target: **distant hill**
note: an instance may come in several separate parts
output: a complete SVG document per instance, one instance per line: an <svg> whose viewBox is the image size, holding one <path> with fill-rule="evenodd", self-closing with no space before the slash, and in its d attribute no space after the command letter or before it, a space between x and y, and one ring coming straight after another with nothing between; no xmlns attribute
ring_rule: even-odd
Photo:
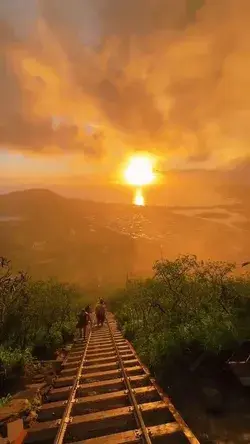
<svg viewBox="0 0 250 444"><path fill-rule="evenodd" d="M152 262L162 256L173 257L181 253L197 254L201 258L224 260L242 261L249 258L250 250L250 215L247 207L239 205L212 207L135 207L131 205L99 203L77 199L67 199L47 190L34 189L0 195L0 254L12 259L15 267L28 269L34 277L56 276L61 279L73 282L100 284L110 282L123 282L127 274L145 275L150 273Z"/></svg>
<svg viewBox="0 0 250 444"><path fill-rule="evenodd" d="M115 279L119 280L125 277L133 256L133 240L128 237L113 231L99 223L93 222L85 216L88 211L84 203L66 199L46 190L32 190L12 193L8 195L0 196L0 254L5 255L12 259L16 267L28 267L32 274L38 277L43 277L49 275L57 276L61 279L78 282Z"/></svg>

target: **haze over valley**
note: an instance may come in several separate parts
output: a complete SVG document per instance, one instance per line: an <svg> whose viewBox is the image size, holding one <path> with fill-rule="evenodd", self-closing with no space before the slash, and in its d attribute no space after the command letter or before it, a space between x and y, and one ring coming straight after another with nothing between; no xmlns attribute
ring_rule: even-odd
<svg viewBox="0 0 250 444"><path fill-rule="evenodd" d="M127 204L103 203L63 197L48 190L36 189L0 195L0 238L1 254L12 258L14 267L28 270L33 276L41 278L51 276L55 276L62 280L84 284L101 285L108 282L123 283L127 275L146 276L152 273L152 263L163 256L173 258L180 254L195 254L201 259L226 260L240 262L249 259L250 243L250 208L246 201L236 204L203 207L187 206L177 207L151 206L139 207Z"/></svg>

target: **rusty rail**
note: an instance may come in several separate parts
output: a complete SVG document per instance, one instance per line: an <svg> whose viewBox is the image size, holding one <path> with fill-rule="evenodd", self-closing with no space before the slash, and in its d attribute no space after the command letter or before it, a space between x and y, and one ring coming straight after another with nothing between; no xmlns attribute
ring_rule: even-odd
<svg viewBox="0 0 250 444"><path fill-rule="evenodd" d="M74 383L70 392L69 396L63 416L61 420L59 420L59 426L56 437L55 436L54 444L63 444L63 442L68 423L70 422L71 418L71 413L73 405L75 401L77 388L78 388L80 379L81 377L83 365L86 358L86 355L91 336L92 331L91 328L86 342L84 351L79 367Z"/></svg>
<svg viewBox="0 0 250 444"><path fill-rule="evenodd" d="M64 442L94 444L105 444L109 442L113 444L126 443L137 443L152 444L156 438L162 438L166 444L173 434L179 436L191 444L200 444L167 396L151 377L149 371L141 362L132 346L121 334L111 314L108 314L104 327L91 329L86 343L75 343L70 352L59 377L55 381L46 403L40 409L37 423L29 431L25 443L34 444L63 444Z"/></svg>
<svg viewBox="0 0 250 444"><path fill-rule="evenodd" d="M119 363L123 376L125 384L127 389L131 404L133 406L134 410L135 417L139 430L136 434L147 444L152 444L152 442L144 421L133 391L122 360L117 346L115 342L114 336L108 320L107 318L107 322L110 333L115 350L116 350L117 356Z"/></svg>

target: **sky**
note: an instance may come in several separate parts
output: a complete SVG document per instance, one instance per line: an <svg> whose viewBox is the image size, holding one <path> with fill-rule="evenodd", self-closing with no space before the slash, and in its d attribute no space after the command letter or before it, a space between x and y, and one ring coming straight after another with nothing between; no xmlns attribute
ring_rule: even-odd
<svg viewBox="0 0 250 444"><path fill-rule="evenodd" d="M139 151L146 151L156 155L160 170L171 171L198 170L197 181L207 177L206 170L212 170L224 177L226 171L238 170L242 164L243 176L237 175L242 180L249 174L250 140L250 4L249 0L59 0L1 0L0 8L0 190L8 186L19 187L23 184L39 183L45 186L58 183L62 186L108 185L117 182L121 168L128 156Z"/></svg>

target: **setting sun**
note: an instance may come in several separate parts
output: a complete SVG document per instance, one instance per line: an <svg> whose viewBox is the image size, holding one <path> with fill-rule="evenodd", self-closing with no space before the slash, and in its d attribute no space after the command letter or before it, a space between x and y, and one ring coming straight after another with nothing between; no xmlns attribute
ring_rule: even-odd
<svg viewBox="0 0 250 444"><path fill-rule="evenodd" d="M125 179L128 184L136 186L142 186L150 184L153 182L155 177L153 171L153 164L152 160L149 156L143 155L139 155L137 156L133 156L130 160L127 168L125 171Z"/></svg>

